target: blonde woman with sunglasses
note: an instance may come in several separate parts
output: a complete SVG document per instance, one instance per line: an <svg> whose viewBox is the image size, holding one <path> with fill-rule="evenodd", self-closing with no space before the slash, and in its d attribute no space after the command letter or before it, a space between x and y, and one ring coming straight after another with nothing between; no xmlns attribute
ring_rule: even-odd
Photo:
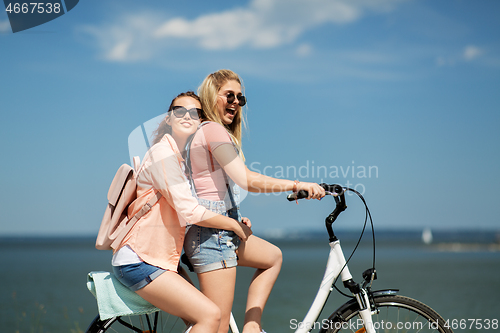
<svg viewBox="0 0 500 333"><path fill-rule="evenodd" d="M242 127L244 118L242 108L247 102L243 94L241 80L237 74L229 70L220 70L207 76L198 90L203 107L202 124L187 148L189 152L188 167L196 197L201 205L213 211L230 217L251 226L250 219L242 218L239 209L239 189L261 193L307 190L310 198L319 199L324 196L324 189L317 184L269 177L249 170L245 165L241 144ZM258 333L262 331L261 318L265 305L281 269L282 257L281 250L274 245L252 234L245 242L240 242L238 236L231 231L193 226L187 232L184 247L186 254L199 279L201 291L220 308L222 315L219 333L227 333L233 300L236 275L236 266L242 266L256 268L248 292L243 333Z"/></svg>

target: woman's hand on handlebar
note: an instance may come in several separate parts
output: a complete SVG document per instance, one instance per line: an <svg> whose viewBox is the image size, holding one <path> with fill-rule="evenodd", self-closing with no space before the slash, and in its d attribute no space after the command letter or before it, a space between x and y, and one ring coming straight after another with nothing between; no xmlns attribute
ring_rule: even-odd
<svg viewBox="0 0 500 333"><path fill-rule="evenodd" d="M307 191L309 195L307 198L308 200L311 199L317 199L319 200L325 196L325 191L323 187L316 183L303 182L299 182L297 185L297 191L303 190Z"/></svg>

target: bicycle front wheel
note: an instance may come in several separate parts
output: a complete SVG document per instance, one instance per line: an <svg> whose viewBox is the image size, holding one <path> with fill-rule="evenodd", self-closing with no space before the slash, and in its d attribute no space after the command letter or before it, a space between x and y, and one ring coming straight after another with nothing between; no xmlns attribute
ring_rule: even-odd
<svg viewBox="0 0 500 333"><path fill-rule="evenodd" d="M177 333L184 332L186 326L182 319L161 311L150 314L116 317L105 320L100 320L99 315L94 319L87 329L86 333L102 333L106 332L111 333L126 333L137 332L141 333L146 332L156 333L175 332Z"/></svg>
<svg viewBox="0 0 500 333"><path fill-rule="evenodd" d="M411 333L415 332L424 333L436 332L445 333L453 333L441 316L431 308L424 304L416 300L407 297L396 295L375 295L374 300L377 309L375 314L372 315L373 325L377 332L392 333L390 332L407 333ZM356 301L351 301L332 314L327 321L322 323L321 333L352 332L365 332L359 312L359 307Z"/></svg>

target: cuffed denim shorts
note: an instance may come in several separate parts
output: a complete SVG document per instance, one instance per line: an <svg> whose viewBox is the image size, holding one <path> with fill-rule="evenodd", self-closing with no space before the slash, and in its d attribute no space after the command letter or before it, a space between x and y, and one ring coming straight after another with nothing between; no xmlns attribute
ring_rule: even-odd
<svg viewBox="0 0 500 333"><path fill-rule="evenodd" d="M114 274L118 280L132 291L136 291L144 287L150 283L156 278L167 270L145 263L146 262L142 262L138 263L124 265L120 266L113 266L113 270Z"/></svg>
<svg viewBox="0 0 500 333"><path fill-rule="evenodd" d="M228 268L237 266L237 258L236 251L240 244L240 238L232 231L210 228L201 227L196 225L191 225L187 231L184 243L184 250L193 268L196 273L202 273L216 270L224 268ZM238 209L232 209L226 212L220 212L218 213L238 220Z"/></svg>

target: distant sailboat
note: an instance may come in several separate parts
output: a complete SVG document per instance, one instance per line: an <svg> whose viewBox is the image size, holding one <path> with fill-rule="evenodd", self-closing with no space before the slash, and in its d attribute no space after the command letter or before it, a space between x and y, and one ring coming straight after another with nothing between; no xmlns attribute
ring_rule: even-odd
<svg viewBox="0 0 500 333"><path fill-rule="evenodd" d="M433 239L433 236L430 228L425 228L422 233L422 239L423 243L428 244L432 243Z"/></svg>

